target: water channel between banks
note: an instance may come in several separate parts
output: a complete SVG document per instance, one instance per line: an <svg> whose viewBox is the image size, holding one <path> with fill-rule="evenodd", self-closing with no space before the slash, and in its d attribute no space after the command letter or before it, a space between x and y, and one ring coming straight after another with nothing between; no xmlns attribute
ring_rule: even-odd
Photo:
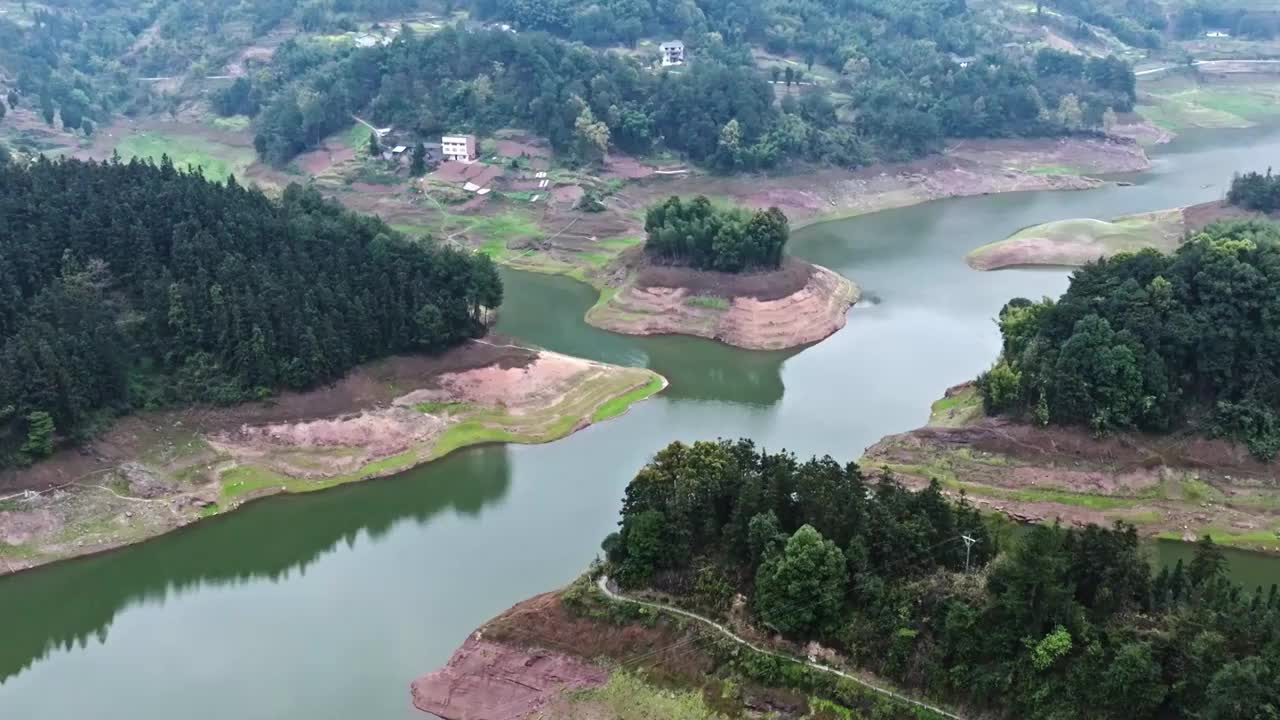
<svg viewBox="0 0 1280 720"><path fill-rule="evenodd" d="M693 338L618 336L587 326L581 317L596 297L590 288L563 278L505 271L507 297L498 331L561 352L615 363L648 366L670 379L669 389L623 416L544 446L491 446L467 450L394 478L304 496L274 498L139 546L0 579L0 717L51 720L92 717L110 720L399 719L422 717L409 704L408 681L443 663L471 629L524 597L562 585L582 570L613 525L625 483L653 452L672 440L748 436L769 447L852 460L879 437L921 426L942 390L988 367L1000 344L993 317L1009 297L1056 295L1066 287L1066 270L972 271L964 263L965 252L1030 224L1081 216L1104 218L1222 198L1233 172L1267 167L1280 159L1280 132L1256 130L1190 134L1156 153L1152 170L1126 179L1136 185L1081 192L1025 193L945 201L804 228L794 233L791 252L855 279L866 293L843 330L819 345L798 352L752 353ZM1280 580L1280 559L1231 552L1234 575L1248 585ZM1175 543L1157 546L1161 559L1186 555L1190 549Z"/></svg>

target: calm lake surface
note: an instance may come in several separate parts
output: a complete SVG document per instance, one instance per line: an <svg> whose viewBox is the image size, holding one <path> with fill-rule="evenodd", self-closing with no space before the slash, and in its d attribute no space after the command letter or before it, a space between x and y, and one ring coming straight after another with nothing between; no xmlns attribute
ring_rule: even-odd
<svg viewBox="0 0 1280 720"><path fill-rule="evenodd" d="M939 202L806 228L793 234L792 252L854 278L869 299L852 309L847 328L819 345L797 352L747 352L691 338L631 338L595 330L580 320L595 296L589 288L563 278L504 272L508 297L497 330L557 351L616 363L649 366L672 381L668 390L622 417L542 447L492 446L464 451L397 477L305 496L270 499L149 543L0 580L0 717L45 720L407 719L421 716L409 704L408 684L415 676L440 666L473 628L524 597L561 586L582 571L614 524L624 486L651 454L671 441L748 436L767 447L852 460L882 436L920 426L946 387L971 378L992 363L1000 343L993 317L1009 297L1057 295L1067 287L1063 270L971 271L962 260L967 250L1034 223L1081 216L1101 218L1222 198L1233 172L1280 164L1280 131L1254 130L1189 135L1157 152L1153 170L1130 177L1135 187L991 196ZM1235 576L1249 585L1280 580L1280 560L1232 552ZM1159 543L1155 552L1166 561L1190 552L1186 545Z"/></svg>

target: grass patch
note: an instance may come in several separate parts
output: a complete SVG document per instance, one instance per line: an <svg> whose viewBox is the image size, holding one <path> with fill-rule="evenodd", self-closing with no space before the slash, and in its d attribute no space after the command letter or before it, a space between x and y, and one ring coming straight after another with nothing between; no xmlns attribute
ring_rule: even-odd
<svg viewBox="0 0 1280 720"><path fill-rule="evenodd" d="M1127 509L1146 501L1139 498L1131 498L1085 493L1049 488L1006 488L959 480L953 470L946 463L945 459L922 465L888 464L889 469L897 473L938 480L947 490L962 491L971 496L980 496L1020 502L1049 502L1100 510Z"/></svg>
<svg viewBox="0 0 1280 720"><path fill-rule="evenodd" d="M1061 220L1024 228L1003 240L981 246L969 252L966 257L971 266L986 269L1022 264L1079 265L1082 260L1151 248L1170 253L1181 243L1184 225L1180 208L1118 217L1110 221L1088 218Z"/></svg>
<svg viewBox="0 0 1280 720"><path fill-rule="evenodd" d="M620 251L644 242L644 238L633 236L628 237L613 237L598 241L597 245L607 249Z"/></svg>
<svg viewBox="0 0 1280 720"><path fill-rule="evenodd" d="M262 467L251 465L241 465L225 471L221 477L221 487L220 496L225 503L250 493L269 487L287 487L291 479Z"/></svg>
<svg viewBox="0 0 1280 720"><path fill-rule="evenodd" d="M458 401L431 401L415 404L414 408L420 412L427 414L455 413L467 411L472 407L469 403Z"/></svg>
<svg viewBox="0 0 1280 720"><path fill-rule="evenodd" d="M624 671L616 671L610 675L608 682L600 687L570 691L564 695L564 701L572 707L580 707L583 712L582 717L595 717L595 711L600 711L600 717L607 717L616 720L647 720L658 718L665 720L725 720L725 716L708 707L700 689L684 690L660 689L645 682L640 675ZM576 710L572 716L578 717Z"/></svg>
<svg viewBox="0 0 1280 720"><path fill-rule="evenodd" d="M1192 128L1231 128L1244 127L1280 116L1280 85L1263 83L1196 83L1183 77L1171 77L1156 82L1143 95L1136 111L1157 125L1174 131Z"/></svg>
<svg viewBox="0 0 1280 720"><path fill-rule="evenodd" d="M1037 175L1077 175L1082 174L1079 169L1067 165L1055 164L1048 164L1044 165L1038 165L1027 168L1027 172Z"/></svg>
<svg viewBox="0 0 1280 720"><path fill-rule="evenodd" d="M611 399L600 405L594 412L591 418L593 422L599 422L616 417L624 413L633 404L649 397L663 389L664 383L661 377L654 376L649 382L622 395Z"/></svg>
<svg viewBox="0 0 1280 720"><path fill-rule="evenodd" d="M730 306L729 300L717 296L695 295L689 297L684 300L684 304L689 306L700 307L723 311L728 310Z"/></svg>
<svg viewBox="0 0 1280 720"><path fill-rule="evenodd" d="M251 117L244 115L233 115L227 117L215 116L210 121L210 125L219 129L231 131L242 131L248 128L251 123Z"/></svg>
<svg viewBox="0 0 1280 720"><path fill-rule="evenodd" d="M349 129L337 136L337 139L348 148L359 151L368 149L369 137L372 132L368 127L360 123L354 123Z"/></svg>
<svg viewBox="0 0 1280 720"><path fill-rule="evenodd" d="M971 385L951 395L942 398L932 404L928 424L937 426L956 427L983 416L981 395L975 386Z"/></svg>
<svg viewBox="0 0 1280 720"><path fill-rule="evenodd" d="M1244 532L1222 527L1207 527L1196 530L1198 535L1210 535L1216 544L1246 548L1276 547L1280 542L1280 528L1246 531ZM1182 541L1183 537L1181 531L1172 530L1159 533L1157 538Z"/></svg>
<svg viewBox="0 0 1280 720"><path fill-rule="evenodd" d="M115 149L123 159L137 158L148 159L158 164L162 156L168 156L176 167L195 171L198 167L207 179L221 182L231 175L242 176L247 168L255 161L252 149L234 147L194 137L170 135L152 132L143 132L130 135L122 139Z"/></svg>
<svg viewBox="0 0 1280 720"><path fill-rule="evenodd" d="M1183 500L1195 503L1201 503L1211 501L1220 501L1223 497L1221 492L1209 484L1196 478L1187 477L1180 482L1180 493Z"/></svg>
<svg viewBox="0 0 1280 720"><path fill-rule="evenodd" d="M1121 519L1136 526L1140 526L1152 524L1159 522L1163 516L1158 511L1150 510L1144 511L1135 511L1123 513Z"/></svg>
<svg viewBox="0 0 1280 720"><path fill-rule="evenodd" d="M357 166L352 174L345 178L348 183L359 182L388 186L393 186L401 183L403 179L390 170L382 160L367 157L364 162Z"/></svg>

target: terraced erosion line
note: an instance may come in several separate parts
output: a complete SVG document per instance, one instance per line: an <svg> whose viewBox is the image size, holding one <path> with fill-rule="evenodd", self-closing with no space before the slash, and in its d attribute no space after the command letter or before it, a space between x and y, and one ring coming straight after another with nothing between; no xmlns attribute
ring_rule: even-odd
<svg viewBox="0 0 1280 720"><path fill-rule="evenodd" d="M697 621L713 628L721 634L753 651L791 662L800 663L810 668L847 679L886 697L921 708L953 720L966 720L964 718L933 705L910 698L834 668L810 660L797 658L760 647L737 635L719 623L696 613L671 606L627 597L610 590L607 575L601 575L597 582L598 588L611 600L634 604L680 615Z"/></svg>

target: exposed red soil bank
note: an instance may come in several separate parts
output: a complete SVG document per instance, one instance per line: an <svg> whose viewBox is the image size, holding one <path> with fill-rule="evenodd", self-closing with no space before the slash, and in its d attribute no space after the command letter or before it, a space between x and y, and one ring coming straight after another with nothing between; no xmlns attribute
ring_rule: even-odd
<svg viewBox="0 0 1280 720"><path fill-rule="evenodd" d="M540 650L524 650L511 646L483 640L481 632L476 632L453 654L446 666L413 682L411 688L413 703L417 708L449 720L510 720L526 717L555 699L565 690L603 685L609 675L605 670L562 653Z"/></svg>
<svg viewBox="0 0 1280 720"><path fill-rule="evenodd" d="M683 334L709 338L747 349L774 350L795 347L823 340L844 326L849 308L860 298L859 289L851 282L829 269L789 257L778 271L743 275L695 271L686 268L642 267L613 294L606 293L604 299L589 311L585 319L592 325L620 333L638 335Z"/></svg>
<svg viewBox="0 0 1280 720"><path fill-rule="evenodd" d="M399 356L358 368L333 386L228 408L196 408L126 417L85 447L65 450L30 468L6 470L0 477L0 574L141 541L214 514L230 511L252 499L283 492L306 492L394 474L466 446L484 442L540 443L556 440L590 424L613 417L666 385L660 376L645 369L619 367L499 342L475 341L437 357Z"/></svg>
<svg viewBox="0 0 1280 720"><path fill-rule="evenodd" d="M1223 543L1280 552L1280 494L1276 464L1257 461L1242 446L1189 434L1162 436L1126 433L1095 437L1082 428L1042 428L1003 418L988 417L960 408L969 415L956 426L946 426L947 418L935 413L934 424L910 432L888 436L866 450L862 463L869 468L889 467L905 483L919 487L936 478L953 494L964 490L971 501L1025 521L1061 520L1072 524L1131 522L1144 534L1193 540L1206 532Z"/></svg>

